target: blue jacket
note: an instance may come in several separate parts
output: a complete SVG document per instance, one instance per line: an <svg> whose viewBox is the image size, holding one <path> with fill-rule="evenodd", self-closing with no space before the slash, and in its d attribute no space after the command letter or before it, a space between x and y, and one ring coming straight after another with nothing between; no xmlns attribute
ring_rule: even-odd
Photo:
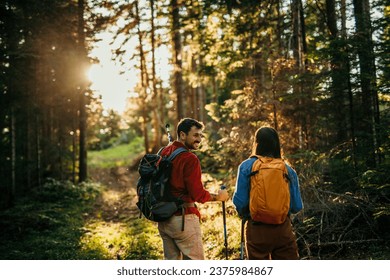
<svg viewBox="0 0 390 280"><path fill-rule="evenodd" d="M239 167L237 177L234 195L233 196L233 202L240 217L249 217L249 203L250 181L250 175L253 164L257 158L249 158L242 162ZM290 189L290 207L289 214L294 214L298 212L303 209L303 205L300 192L298 177L294 169L293 169L287 164L286 164L290 181L289 187Z"/></svg>

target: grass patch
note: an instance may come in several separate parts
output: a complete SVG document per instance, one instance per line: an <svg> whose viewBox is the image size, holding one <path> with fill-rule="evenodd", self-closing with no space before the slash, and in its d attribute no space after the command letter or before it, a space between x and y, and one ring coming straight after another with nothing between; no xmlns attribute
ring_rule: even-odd
<svg viewBox="0 0 390 280"><path fill-rule="evenodd" d="M94 252L99 258L97 259L115 259L138 260L162 259L162 243L155 226L142 219L136 219L131 222L131 224L110 222L106 222L99 220L90 221L85 227L86 231L81 240L82 250L89 252Z"/></svg>
<svg viewBox="0 0 390 280"><path fill-rule="evenodd" d="M131 165L134 160L138 155L144 151L142 140L142 138L137 137L129 144L122 144L108 149L97 151L88 151L88 163L89 167L94 168L108 168Z"/></svg>
<svg viewBox="0 0 390 280"><path fill-rule="evenodd" d="M156 225L144 219L132 218L123 219L123 221L115 221L105 220L99 215L99 209L95 209L96 200L107 192L104 186L94 183L87 183L75 185L69 182L62 182L51 180L42 187L32 192L28 197L18 200L14 207L0 213L0 260L85 260L126 259L133 260L162 259L162 243Z"/></svg>
<svg viewBox="0 0 390 280"><path fill-rule="evenodd" d="M83 259L89 259L93 258L88 253L81 250L79 241L83 233L84 220L91 210L95 199L102 189L100 185L91 183L83 184L76 186L68 182L60 182L52 180L47 183L41 188L35 191L27 197L18 200L13 208L0 212L0 226L2 229L0 236L0 259L19 260L44 260Z"/></svg>
<svg viewBox="0 0 390 280"><path fill-rule="evenodd" d="M222 202L217 202L215 203L207 203L199 206L202 217L201 229L202 229L203 238L205 254L205 258L211 260L220 260L225 259L225 241L222 208ZM240 259L241 221L235 213L234 207L230 199L226 204L226 220L227 238L228 260Z"/></svg>

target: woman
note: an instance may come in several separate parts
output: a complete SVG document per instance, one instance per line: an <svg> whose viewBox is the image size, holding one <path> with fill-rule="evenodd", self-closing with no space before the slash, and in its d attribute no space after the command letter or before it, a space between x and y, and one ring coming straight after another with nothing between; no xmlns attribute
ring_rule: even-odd
<svg viewBox="0 0 390 280"><path fill-rule="evenodd" d="M258 157L251 157L244 161L239 166L235 192L233 198L233 202L240 217L247 220L245 228L245 240L246 252L248 259L274 259L278 260L295 259L299 259L298 250L294 233L291 225L290 214L294 214L303 209L297 174L288 164L286 164L289 180L290 206L288 215L284 222L280 224L269 224L253 221L250 215L249 210L250 178L252 174L252 166ZM279 137L277 132L273 128L267 127L262 127L256 131L253 146L253 155L271 158L281 158L281 153Z"/></svg>

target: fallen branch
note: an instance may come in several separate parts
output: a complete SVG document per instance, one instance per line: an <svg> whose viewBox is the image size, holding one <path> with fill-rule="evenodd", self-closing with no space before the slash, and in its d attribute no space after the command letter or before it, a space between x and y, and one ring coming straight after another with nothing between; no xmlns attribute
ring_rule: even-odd
<svg viewBox="0 0 390 280"><path fill-rule="evenodd" d="M322 246L337 245L355 244L356 244L372 242L379 242L384 241L381 239L369 239L365 240L349 240L341 241L327 242L323 242L319 244L316 245L322 247L324 247Z"/></svg>
<svg viewBox="0 0 390 280"><path fill-rule="evenodd" d="M352 225L354 221L358 219L361 215L361 212L359 212L358 215L353 218L345 228L343 232L339 235L338 242L341 242L342 237L344 236L347 231Z"/></svg>

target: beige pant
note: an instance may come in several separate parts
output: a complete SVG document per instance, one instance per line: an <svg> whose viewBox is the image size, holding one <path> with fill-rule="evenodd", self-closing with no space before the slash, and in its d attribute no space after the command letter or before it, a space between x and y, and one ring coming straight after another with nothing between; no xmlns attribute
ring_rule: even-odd
<svg viewBox="0 0 390 280"><path fill-rule="evenodd" d="M182 216L174 216L166 221L158 223L158 229L163 242L164 259L171 260L185 259L196 260L204 260L204 254L201 229L198 216L194 214L190 214L185 216L185 224L184 231L182 231Z"/></svg>

